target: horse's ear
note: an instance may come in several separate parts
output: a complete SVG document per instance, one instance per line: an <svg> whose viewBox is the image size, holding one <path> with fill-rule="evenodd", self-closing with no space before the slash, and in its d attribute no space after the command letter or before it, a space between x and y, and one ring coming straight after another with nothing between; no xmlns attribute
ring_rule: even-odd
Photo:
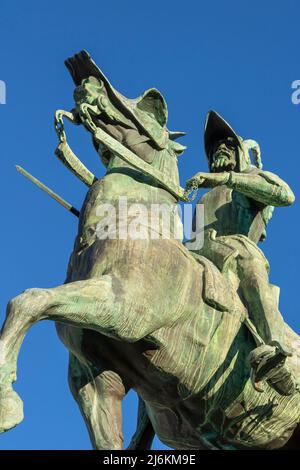
<svg viewBox="0 0 300 470"><path fill-rule="evenodd" d="M176 131L168 131L170 140L177 140L177 139L186 135L186 132Z"/></svg>
<svg viewBox="0 0 300 470"><path fill-rule="evenodd" d="M148 114L163 127L166 125L168 116L168 111L166 102L164 98L161 94L157 89L152 88L146 91L142 96L137 103L137 108L141 111L145 112Z"/></svg>
<svg viewBox="0 0 300 470"><path fill-rule="evenodd" d="M175 152L176 156L180 156L187 148L187 147L177 142L175 142L175 140L186 135L186 132L176 131L168 131L169 137L169 145L171 149Z"/></svg>

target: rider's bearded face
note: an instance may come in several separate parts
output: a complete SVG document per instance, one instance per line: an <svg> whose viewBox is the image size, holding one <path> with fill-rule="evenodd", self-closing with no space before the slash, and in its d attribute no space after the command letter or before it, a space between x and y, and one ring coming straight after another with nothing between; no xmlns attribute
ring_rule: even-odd
<svg viewBox="0 0 300 470"><path fill-rule="evenodd" d="M238 151L236 143L234 139L230 137L217 141L212 147L209 160L210 170L214 172L233 171L237 164L237 153Z"/></svg>

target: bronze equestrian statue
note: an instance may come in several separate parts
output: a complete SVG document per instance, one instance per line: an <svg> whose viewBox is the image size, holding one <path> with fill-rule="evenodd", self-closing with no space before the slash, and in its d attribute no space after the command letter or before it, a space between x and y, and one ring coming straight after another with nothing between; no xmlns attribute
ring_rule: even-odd
<svg viewBox="0 0 300 470"><path fill-rule="evenodd" d="M16 377L17 359L22 342L30 327L43 319L56 321L58 335L70 352L69 371L70 388L87 424L94 449L123 449L121 403L126 394L132 387L139 396L139 413L137 430L130 445L132 449L150 448L154 433L168 446L177 449L274 449L297 445L300 414L299 375L300 338L285 323L278 309L278 288L269 284L267 261L256 244L264 237L273 206L290 205L295 199L289 187L274 174L262 170L258 145L252 141L243 141L217 113L210 112L206 123L205 144L210 172L198 174L188 181L185 192L179 185L177 158L185 148L175 140L183 134L167 130L167 104L157 89L150 89L137 99L124 98L112 85L86 52L82 52L65 61L76 85L74 96L75 108L70 112L56 112L56 126L60 141L56 156L89 187L79 218L79 228L64 284L58 287L29 289L9 302L0 340L0 431L5 432L23 420L22 401L12 387ZM107 169L105 176L99 180L80 162L67 145L62 117L85 127L91 134L96 150ZM190 192L198 187L211 188L199 201L205 208L204 245L197 247L182 239L182 224L177 205L178 201L188 201ZM169 215L168 224L162 212L155 221L148 213L153 205L162 206ZM249 148L254 150L255 166L250 163Z"/></svg>

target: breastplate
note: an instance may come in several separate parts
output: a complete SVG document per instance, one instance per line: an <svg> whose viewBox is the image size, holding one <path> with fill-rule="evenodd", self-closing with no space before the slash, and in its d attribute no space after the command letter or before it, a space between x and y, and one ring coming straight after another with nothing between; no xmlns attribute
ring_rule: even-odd
<svg viewBox="0 0 300 470"><path fill-rule="evenodd" d="M205 230L212 229L216 230L218 236L233 235L240 234L248 237L257 244L265 230L265 225L263 217L263 211L265 207L259 203L238 192L228 188L224 185L215 188L204 194L197 203L204 204L204 218Z"/></svg>

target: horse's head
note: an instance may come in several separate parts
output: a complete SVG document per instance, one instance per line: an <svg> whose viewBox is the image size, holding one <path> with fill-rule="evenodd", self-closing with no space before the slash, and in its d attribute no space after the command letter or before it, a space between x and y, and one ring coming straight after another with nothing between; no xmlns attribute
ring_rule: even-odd
<svg viewBox="0 0 300 470"><path fill-rule="evenodd" d="M166 102L160 92L153 88L148 90L141 96L135 99L129 99L120 94L111 84L103 73L92 60L85 50L65 62L77 86L74 93L76 109L79 113L82 106L88 104L93 111L92 116L94 125L102 129L148 163L152 163L155 153L166 150L171 154L178 156L184 151L185 147L179 144L174 140L185 134L180 132L171 132L166 128L168 114ZM103 163L107 165L112 155L102 142L98 141L94 138L94 143L101 156Z"/></svg>

